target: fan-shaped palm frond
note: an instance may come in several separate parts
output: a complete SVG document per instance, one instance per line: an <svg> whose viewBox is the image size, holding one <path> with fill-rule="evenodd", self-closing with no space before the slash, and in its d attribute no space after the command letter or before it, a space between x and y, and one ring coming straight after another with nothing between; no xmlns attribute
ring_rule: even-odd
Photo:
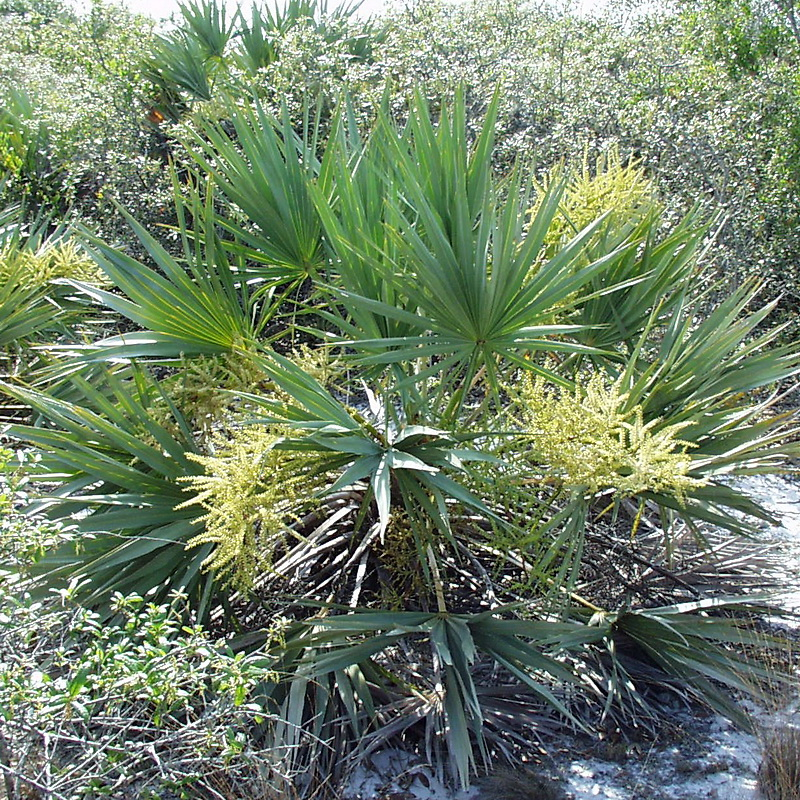
<svg viewBox="0 0 800 800"><path fill-rule="evenodd" d="M193 511L175 511L175 507L187 498L178 479L196 473L200 467L186 455L197 449L183 418L146 373L136 370L128 380L105 371L106 392L75 375L70 383L82 397L79 402L62 401L41 392L3 384L3 388L12 397L34 409L46 423L39 426L11 425L8 434L32 446L41 457L36 464L36 480L54 487L51 493L44 492L31 510L63 523L71 532L65 543L39 560L34 571L45 589L73 581L80 585L80 595L84 603L104 606L115 591L165 598L179 586L192 596L201 615L207 611L214 584L213 575L202 573L201 566L210 550L205 546L187 554L185 543L200 530Z"/></svg>

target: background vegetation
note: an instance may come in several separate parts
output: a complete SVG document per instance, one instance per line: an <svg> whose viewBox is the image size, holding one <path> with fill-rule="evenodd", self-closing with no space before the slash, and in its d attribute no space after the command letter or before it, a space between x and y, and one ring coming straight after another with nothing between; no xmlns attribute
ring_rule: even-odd
<svg viewBox="0 0 800 800"><path fill-rule="evenodd" d="M61 6L6 6L0 72L6 88L6 163L12 175L9 198L29 195L34 206L43 201L70 208L102 227L113 213L108 201L118 198L140 221L163 221L170 189L162 166L167 156L181 158L170 131L152 111L174 118L190 107L214 115L215 98L243 82L265 99L286 98L294 114L308 95L333 105L343 86L354 95L356 113L366 119L383 95L386 79L401 106L411 87L420 86L434 103L459 80L467 84L476 114L499 85L501 97L497 159L523 153L535 159L540 174L565 157L576 166L619 143L623 159L633 155L657 182L669 207L678 214L700 201L709 211L722 210L727 218L713 255L720 274L729 279L745 274L770 275L771 294L784 293L787 312L796 297L798 143L796 62L798 45L793 5L723 1L609 11L605 17L586 19L546 8L499 2L482 5L425 2L372 25L339 14L323 24L306 16L315 9L299 2L277 18L227 19L211 51L187 21L168 36L155 35L148 20L99 3L80 20ZM170 73L170 58L195 65L193 76ZM10 142L21 133L11 119L23 119L26 141ZM197 49L192 62L180 48Z"/></svg>

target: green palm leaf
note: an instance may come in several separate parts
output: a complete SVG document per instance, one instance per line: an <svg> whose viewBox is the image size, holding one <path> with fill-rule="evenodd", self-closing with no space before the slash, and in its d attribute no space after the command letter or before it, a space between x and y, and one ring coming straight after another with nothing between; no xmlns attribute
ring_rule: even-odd
<svg viewBox="0 0 800 800"><path fill-rule="evenodd" d="M352 319L350 343L362 350L377 351L365 358L366 363L406 366L409 384L447 371L449 388L469 382L478 369L485 368L491 387L499 394L498 369L509 363L535 369L537 364L526 357L533 351L590 352L590 348L562 337L580 329L568 325L552 327L554 308L569 307L572 295L626 254L626 247L605 255L586 267L574 267L574 263L595 228L590 227L545 264L539 263L545 233L558 207L561 187L554 186L528 226L531 186L518 169L505 184L492 177L491 155L496 107L493 102L474 147L468 145L463 93L458 93L452 111L445 110L438 128L433 128L426 106L419 97L404 132L396 130L385 114L350 179L344 157L338 156L334 194L313 193L345 287L332 289Z"/></svg>
<svg viewBox="0 0 800 800"><path fill-rule="evenodd" d="M697 323L702 298L694 302L683 301L676 306L662 337L654 342L651 326L646 329L622 372L623 386L628 392L627 406L641 405L646 421L656 421L655 429L678 423L686 424L679 437L692 444L687 455L691 459L690 476L708 480L708 485L691 488L685 501L654 494L656 501L690 522L696 518L743 534L753 534L758 526L740 515L774 523L772 515L728 482L732 476L770 473L784 469L788 459L797 452L797 414L773 412L782 396L762 391L800 373L800 355L792 345L773 346L783 327L763 330L765 320L775 307L774 302L747 314L745 310L753 307L759 287L744 283ZM753 399L753 391L761 391L761 396Z"/></svg>
<svg viewBox="0 0 800 800"><path fill-rule="evenodd" d="M151 268L95 237L85 234L94 259L124 296L78 282L71 282L76 288L136 323L150 333L111 337L97 344L94 358L151 356L157 357L230 352L254 347L258 326L254 325L247 290L242 281L235 281L230 264L213 231L213 215L209 213L205 216L206 234L203 248L185 248L186 260L181 264L171 255L140 225L127 214L128 222L158 268ZM88 354L83 360L91 360L93 356Z"/></svg>
<svg viewBox="0 0 800 800"><path fill-rule="evenodd" d="M720 686L765 700L761 687L790 680L755 659L744 657L733 650L732 646L750 645L754 647L783 649L790 645L787 641L766 635L751 628L743 621L719 616L708 616L708 612L720 612L737 609L746 613L758 607L758 599L722 597L664 607L611 615L607 620L611 625L612 638L629 637L651 659L668 674L685 681L684 688L746 730L752 730L753 720Z"/></svg>
<svg viewBox="0 0 800 800"><path fill-rule="evenodd" d="M4 391L34 409L47 424L41 427L11 425L8 432L16 440L33 446L41 456L36 467L36 481L54 486L52 493L42 495L31 508L34 513L43 513L73 529L75 537L39 559L34 571L43 590L74 580L80 587L80 598L87 604L105 607L113 592L133 593L165 599L173 589L183 588L194 600L201 615L206 612L214 577L201 572L209 547L186 552L185 543L200 530L193 511L174 509L187 498L178 479L198 472L198 464L186 456L197 449L179 413L167 403L147 374L137 371L128 380L106 372L107 394L76 375L70 381L82 398L76 403L60 400L40 392L4 384ZM163 415L172 418L162 424L154 413L154 402L164 402Z"/></svg>
<svg viewBox="0 0 800 800"><path fill-rule="evenodd" d="M252 106L241 107L230 100L226 109L234 130L230 135L219 125L200 119L197 129L188 135L186 142L190 154L214 182L227 202L244 214L252 225L244 226L233 221L234 215L220 222L260 255L269 264L283 269L283 281L292 282L316 274L323 264L320 221L307 186L320 168L315 150L317 129L314 125L303 140L297 136L286 107L279 122L256 100Z"/></svg>
<svg viewBox="0 0 800 800"><path fill-rule="evenodd" d="M62 314L62 310L55 302L49 301L44 290L31 288L16 284L13 276L0 287L0 348L4 349L39 337L43 334L57 330L59 326L59 318Z"/></svg>
<svg viewBox="0 0 800 800"><path fill-rule="evenodd" d="M448 760L456 781L466 788L476 767L475 748L487 764L489 756L484 737L484 717L481 695L471 673L480 652L491 657L520 681L520 693L530 691L563 716L576 724L581 725L547 684L555 679L573 682L577 679L568 666L544 652L557 650L585 625L577 623L555 623L553 628L543 621L527 630L514 620L500 619L491 612L476 615L436 614L358 610L341 616L316 617L307 624L307 638L316 646L304 658L304 674L318 676L353 665L368 670L368 664L402 639L418 640L421 635L427 637L441 673L443 700L441 707L442 727L437 733L444 733L448 744ZM602 640L603 632L596 629L592 633L591 641ZM537 633L547 643L543 646L535 637L525 637Z"/></svg>
<svg viewBox="0 0 800 800"><path fill-rule="evenodd" d="M656 212L650 214L622 239L642 242L642 247L627 250L623 257L612 262L607 269L594 276L581 292L585 296L569 319L586 327L574 336L585 344L607 350L621 343L629 350L633 349L642 333L651 323L654 308L659 319L668 319L696 280L702 280L697 264L702 255L698 251L711 225L699 223L699 209L694 209L660 241L657 236L660 214ZM601 291L607 286L624 286L612 294ZM590 259L597 246L590 242L586 257Z"/></svg>
<svg viewBox="0 0 800 800"><path fill-rule="evenodd" d="M215 0L190 0L179 4L180 13L187 26L184 30L201 46L207 58L221 59L225 54L226 46L233 32L233 22L226 21L226 7Z"/></svg>

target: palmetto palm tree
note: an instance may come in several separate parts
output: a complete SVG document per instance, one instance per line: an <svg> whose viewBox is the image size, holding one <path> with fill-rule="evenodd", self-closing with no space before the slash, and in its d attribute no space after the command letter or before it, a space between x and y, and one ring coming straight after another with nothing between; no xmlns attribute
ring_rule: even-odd
<svg viewBox="0 0 800 800"><path fill-rule="evenodd" d="M768 520L768 514L727 481L728 476L773 471L793 452L794 418L770 414L774 399L749 400L747 394L797 374L798 348L771 348L776 332L756 333L771 307L746 315L755 290L745 286L699 322L705 301L690 279L706 228L692 216L663 236L655 214L613 235L602 217L554 249L546 239L563 195L557 180L535 201L535 182L523 163L498 176L492 162L496 102L472 137L462 90L435 122L422 97L415 97L401 126L384 110L369 133L358 129L345 103L325 142L308 126L299 134L287 112L277 119L258 104L230 107L230 125L205 122L185 141L199 166L195 187L179 201L181 255L170 254L131 219L131 226L151 257L145 264L90 236L87 242L117 291L72 283L140 328L73 351L67 372L85 364L114 361L101 380L71 379L85 399L76 403L14 386L7 391L37 409L44 423L10 431L42 452L40 479L56 487L40 504L63 521L78 510L79 546L45 555L36 569L52 579L86 579L85 602L103 604L113 591L190 589L200 610L231 607L221 576L269 610L295 605L295 617L279 640L252 630L238 640L241 647L269 644L282 666L263 691L287 722L272 733L291 759L310 758L298 732L306 726L318 743L330 736L359 738L365 748L427 716L430 742L445 742L456 779L464 785L479 762L491 758L497 732L511 729L508 694L479 685L487 659L502 668L504 685L533 699L520 724L535 724L538 702L580 726L579 716L552 687L553 680L585 686L609 713L615 702L639 702L632 660L625 662L616 643L637 644L640 660L695 681L715 707L735 713L712 680L743 688L762 674L725 648L754 640L738 623L715 616L728 600L640 611L602 608L579 593L585 531L605 508L633 538L644 514L669 537L669 520L753 530L740 515ZM198 432L170 389L193 358L205 366L247 362L247 378L223 385L222 411ZM401 652L423 653L419 669L403 662ZM610 672L589 675L587 664L609 664Z"/></svg>

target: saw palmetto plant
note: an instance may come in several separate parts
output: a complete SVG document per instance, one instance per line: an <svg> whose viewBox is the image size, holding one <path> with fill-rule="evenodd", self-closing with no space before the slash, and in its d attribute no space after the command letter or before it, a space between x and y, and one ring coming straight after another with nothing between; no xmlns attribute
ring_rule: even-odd
<svg viewBox="0 0 800 800"><path fill-rule="evenodd" d="M735 651L765 641L747 628L755 601L737 618L737 600L687 597L677 575L673 605L645 608L604 607L586 588L587 535L600 525L633 553L642 529L659 530L666 548L687 530L701 549L708 524L752 536L770 515L731 481L737 476L779 471L795 452L796 422L768 391L800 370L800 349L774 346L777 332L766 327L771 305L753 311L756 287L744 286L715 308L702 291L700 255L709 229L696 212L667 229L645 184L619 194L623 204L566 230L563 212L592 181L553 180L542 190L525 163L499 175L492 160L496 102L474 132L462 90L435 117L420 94L412 99L400 124L386 108L368 131L359 128L345 100L325 137L310 112L300 122L231 99L226 123L200 121L186 140L196 171L177 188L178 248L170 253L130 219L149 260L141 261L87 234L86 246L114 289L71 279L69 286L128 319L135 330L61 350L56 389L5 386L7 393L36 410L35 424L14 426L9 434L39 450L36 479L46 488L35 509L74 527L70 542L38 560L35 579L44 590L72 580L87 604L105 608L113 592L188 593L200 615L236 632L235 648L269 648L273 665L261 698L282 722L262 731L315 791L347 763L330 756L344 746L355 757L416 730L430 755L462 785L491 760L512 751L551 714L580 729L647 708L647 686L658 673L669 686L691 679L694 694L735 717L736 707L719 686L759 692L768 673ZM223 375L211 396L185 390L193 359L195 374Z"/></svg>

